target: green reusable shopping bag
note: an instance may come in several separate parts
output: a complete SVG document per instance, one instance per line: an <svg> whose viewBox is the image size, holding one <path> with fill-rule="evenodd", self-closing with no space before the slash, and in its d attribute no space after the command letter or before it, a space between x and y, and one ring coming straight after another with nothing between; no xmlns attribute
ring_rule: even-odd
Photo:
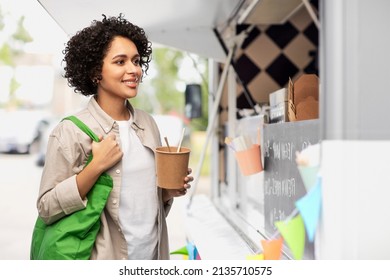
<svg viewBox="0 0 390 280"><path fill-rule="evenodd" d="M64 217L52 224L46 225L40 217L37 218L33 232L30 253L30 260L86 260L90 258L96 237L100 229L100 217L113 186L113 180L108 174L103 173L89 192L87 196L88 200L87 207ZM98 142L99 138L82 122L73 115L63 119L72 120L78 127L92 138L92 140ZM93 159L91 153L86 165Z"/></svg>

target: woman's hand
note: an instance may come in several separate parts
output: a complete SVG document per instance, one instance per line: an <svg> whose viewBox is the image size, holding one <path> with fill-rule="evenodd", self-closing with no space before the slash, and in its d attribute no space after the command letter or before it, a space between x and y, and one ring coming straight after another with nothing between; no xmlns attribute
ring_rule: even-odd
<svg viewBox="0 0 390 280"><path fill-rule="evenodd" d="M122 158L123 154L121 150L114 134L112 134L103 139L104 138L99 136L100 142L92 142L92 149L93 159L76 177L77 186L79 191L80 197L84 199L101 174L113 166Z"/></svg>
<svg viewBox="0 0 390 280"><path fill-rule="evenodd" d="M189 183L193 181L195 179L191 176L188 176L192 173L192 169L190 168L188 168L188 175L185 177L184 182L183 188L177 189L163 189L163 201L164 203L174 197L178 197L182 196L186 194L188 189L190 189L191 185Z"/></svg>
<svg viewBox="0 0 390 280"><path fill-rule="evenodd" d="M111 134L104 138L99 136L100 142L93 142L92 144L93 164L103 172L107 170L113 166L122 158L123 154L114 134Z"/></svg>

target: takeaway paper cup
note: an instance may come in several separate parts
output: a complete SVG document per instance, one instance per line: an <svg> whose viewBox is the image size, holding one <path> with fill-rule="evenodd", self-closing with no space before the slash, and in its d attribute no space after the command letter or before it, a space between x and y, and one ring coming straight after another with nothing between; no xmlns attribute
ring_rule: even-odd
<svg viewBox="0 0 390 280"><path fill-rule="evenodd" d="M246 150L239 151L235 152L235 156L240 169L242 175L246 176L261 172L263 169L262 165L261 156L260 145L257 144L253 144L252 147Z"/></svg>
<svg viewBox="0 0 390 280"><path fill-rule="evenodd" d="M188 174L188 168L190 152L190 149L185 147L181 147L179 152L177 152L177 147L170 147L171 152L169 152L168 147L157 147L155 151L156 153L155 157L156 165L157 181L157 185L162 188L171 189L179 189L183 187L185 178Z"/></svg>

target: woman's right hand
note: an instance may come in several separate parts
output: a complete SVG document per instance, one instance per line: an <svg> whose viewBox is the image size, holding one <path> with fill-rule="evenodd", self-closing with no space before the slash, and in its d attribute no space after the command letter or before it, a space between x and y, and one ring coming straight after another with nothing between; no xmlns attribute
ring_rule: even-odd
<svg viewBox="0 0 390 280"><path fill-rule="evenodd" d="M115 165L123 157L123 153L116 139L115 134L110 134L104 138L101 135L99 138L100 142L93 142L92 145L93 162L95 167L100 169L101 172L103 172Z"/></svg>
<svg viewBox="0 0 390 280"><path fill-rule="evenodd" d="M77 186L79 191L80 197L84 199L101 174L113 166L122 158L123 154L118 143L114 134L111 134L104 138L99 136L100 142L92 142L92 149L93 159L76 177Z"/></svg>

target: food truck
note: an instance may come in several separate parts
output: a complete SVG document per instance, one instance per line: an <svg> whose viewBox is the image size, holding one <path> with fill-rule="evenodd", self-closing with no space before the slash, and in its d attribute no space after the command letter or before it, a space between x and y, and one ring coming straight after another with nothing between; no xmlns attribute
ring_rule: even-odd
<svg viewBox="0 0 390 280"><path fill-rule="evenodd" d="M390 2L385 0L192 0L137 1L121 0L104 1L100 0L73 1L39 0L43 7L68 34L72 34L103 14L116 15L123 13L134 23L144 28L150 39L154 42L207 57L209 61L209 119L205 143L198 166L194 168L194 183L185 208L185 227L189 242L194 244L202 259L242 259L255 256L272 259L276 256L269 253L269 247L280 246L278 259L390 259L389 228L388 224L390 187L388 175L390 152L390 128L387 117L390 95L386 92L390 75L388 68L390 61L390 39L388 35ZM206 156L211 156L210 195L197 195L196 190L201 167ZM206 155L206 148L211 150L210 155Z"/></svg>

